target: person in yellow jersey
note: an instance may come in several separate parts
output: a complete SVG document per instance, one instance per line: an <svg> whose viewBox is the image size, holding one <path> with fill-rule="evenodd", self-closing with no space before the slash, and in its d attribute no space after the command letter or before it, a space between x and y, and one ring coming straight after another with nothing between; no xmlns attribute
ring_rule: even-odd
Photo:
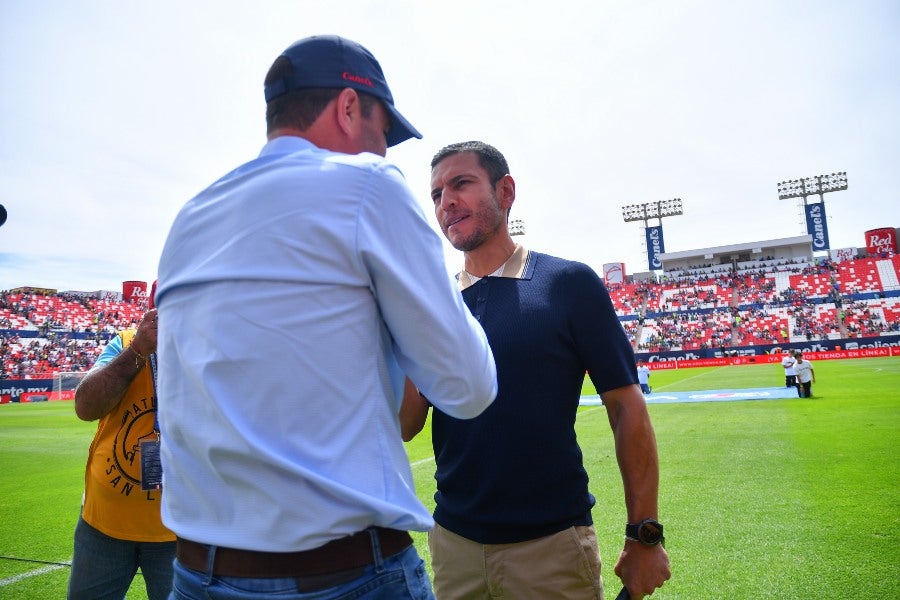
<svg viewBox="0 0 900 600"><path fill-rule="evenodd" d="M162 524L160 515L161 479L154 371L157 331L157 311L150 307L136 329L121 331L111 340L75 391L75 408L78 418L87 421L98 420L98 427L89 449L85 473L85 489L83 505L74 533L74 551L67 595L68 600L123 599L140 567L149 600L162 600L168 597L172 585L175 550L175 535Z"/></svg>

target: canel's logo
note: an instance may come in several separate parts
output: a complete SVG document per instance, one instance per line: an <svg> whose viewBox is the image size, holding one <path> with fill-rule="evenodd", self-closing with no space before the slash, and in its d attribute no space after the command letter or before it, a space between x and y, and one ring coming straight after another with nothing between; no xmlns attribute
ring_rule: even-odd
<svg viewBox="0 0 900 600"><path fill-rule="evenodd" d="M647 250L651 269L660 269L662 266L660 254L664 253L664 248L663 244L661 227L650 227L646 229L647 237Z"/></svg>
<svg viewBox="0 0 900 600"><path fill-rule="evenodd" d="M807 233L813 237L812 242L814 250L827 250L829 245L827 229L826 216L824 204L820 203L805 206L805 211L807 226Z"/></svg>
<svg viewBox="0 0 900 600"><path fill-rule="evenodd" d="M364 77L350 73L346 71L342 73L342 79L365 85L373 88L375 87L372 81L368 77Z"/></svg>
<svg viewBox="0 0 900 600"><path fill-rule="evenodd" d="M818 249L824 248L825 244L824 221L821 208L819 205L811 205L809 213L813 229L810 233L813 235L813 245Z"/></svg>

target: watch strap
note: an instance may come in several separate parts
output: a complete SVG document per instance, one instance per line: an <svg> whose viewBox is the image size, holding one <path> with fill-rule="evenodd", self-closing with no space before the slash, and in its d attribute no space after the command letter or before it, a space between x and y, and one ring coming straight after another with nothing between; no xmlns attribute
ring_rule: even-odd
<svg viewBox="0 0 900 600"><path fill-rule="evenodd" d="M625 539L629 541L635 541L650 546L664 543L663 529L663 525L654 519L645 519L637 523L626 523L625 534ZM646 529L650 530L650 536L647 535Z"/></svg>

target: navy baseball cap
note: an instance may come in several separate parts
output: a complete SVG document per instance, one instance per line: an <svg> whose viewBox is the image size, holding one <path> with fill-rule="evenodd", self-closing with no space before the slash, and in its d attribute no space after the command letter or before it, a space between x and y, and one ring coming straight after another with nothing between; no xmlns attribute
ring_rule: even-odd
<svg viewBox="0 0 900 600"><path fill-rule="evenodd" d="M292 75L265 86L265 98L267 103L290 91L305 88L350 88L367 93L380 99L391 116L391 127L386 136L387 146L391 147L413 137L423 137L396 109L382 70L372 53L356 42L335 35L320 35L301 39L286 49L281 55L290 59L294 71Z"/></svg>

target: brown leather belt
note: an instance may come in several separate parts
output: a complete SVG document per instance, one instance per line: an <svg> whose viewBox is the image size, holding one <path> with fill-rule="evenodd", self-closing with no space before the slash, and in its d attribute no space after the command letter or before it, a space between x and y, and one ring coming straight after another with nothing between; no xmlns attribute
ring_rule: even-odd
<svg viewBox="0 0 900 600"><path fill-rule="evenodd" d="M369 529L346 537L337 539L311 550L284 553L252 551L216 546L212 574L218 576L252 578L311 578L336 585L343 582L341 576L362 575L361 568L371 565L375 561ZM183 566L196 571L207 572L210 546L178 537L176 557ZM387 558L409 547L413 542L409 532L385 528L375 527L371 529L378 536L382 557ZM340 576L332 581L327 576L331 574Z"/></svg>

